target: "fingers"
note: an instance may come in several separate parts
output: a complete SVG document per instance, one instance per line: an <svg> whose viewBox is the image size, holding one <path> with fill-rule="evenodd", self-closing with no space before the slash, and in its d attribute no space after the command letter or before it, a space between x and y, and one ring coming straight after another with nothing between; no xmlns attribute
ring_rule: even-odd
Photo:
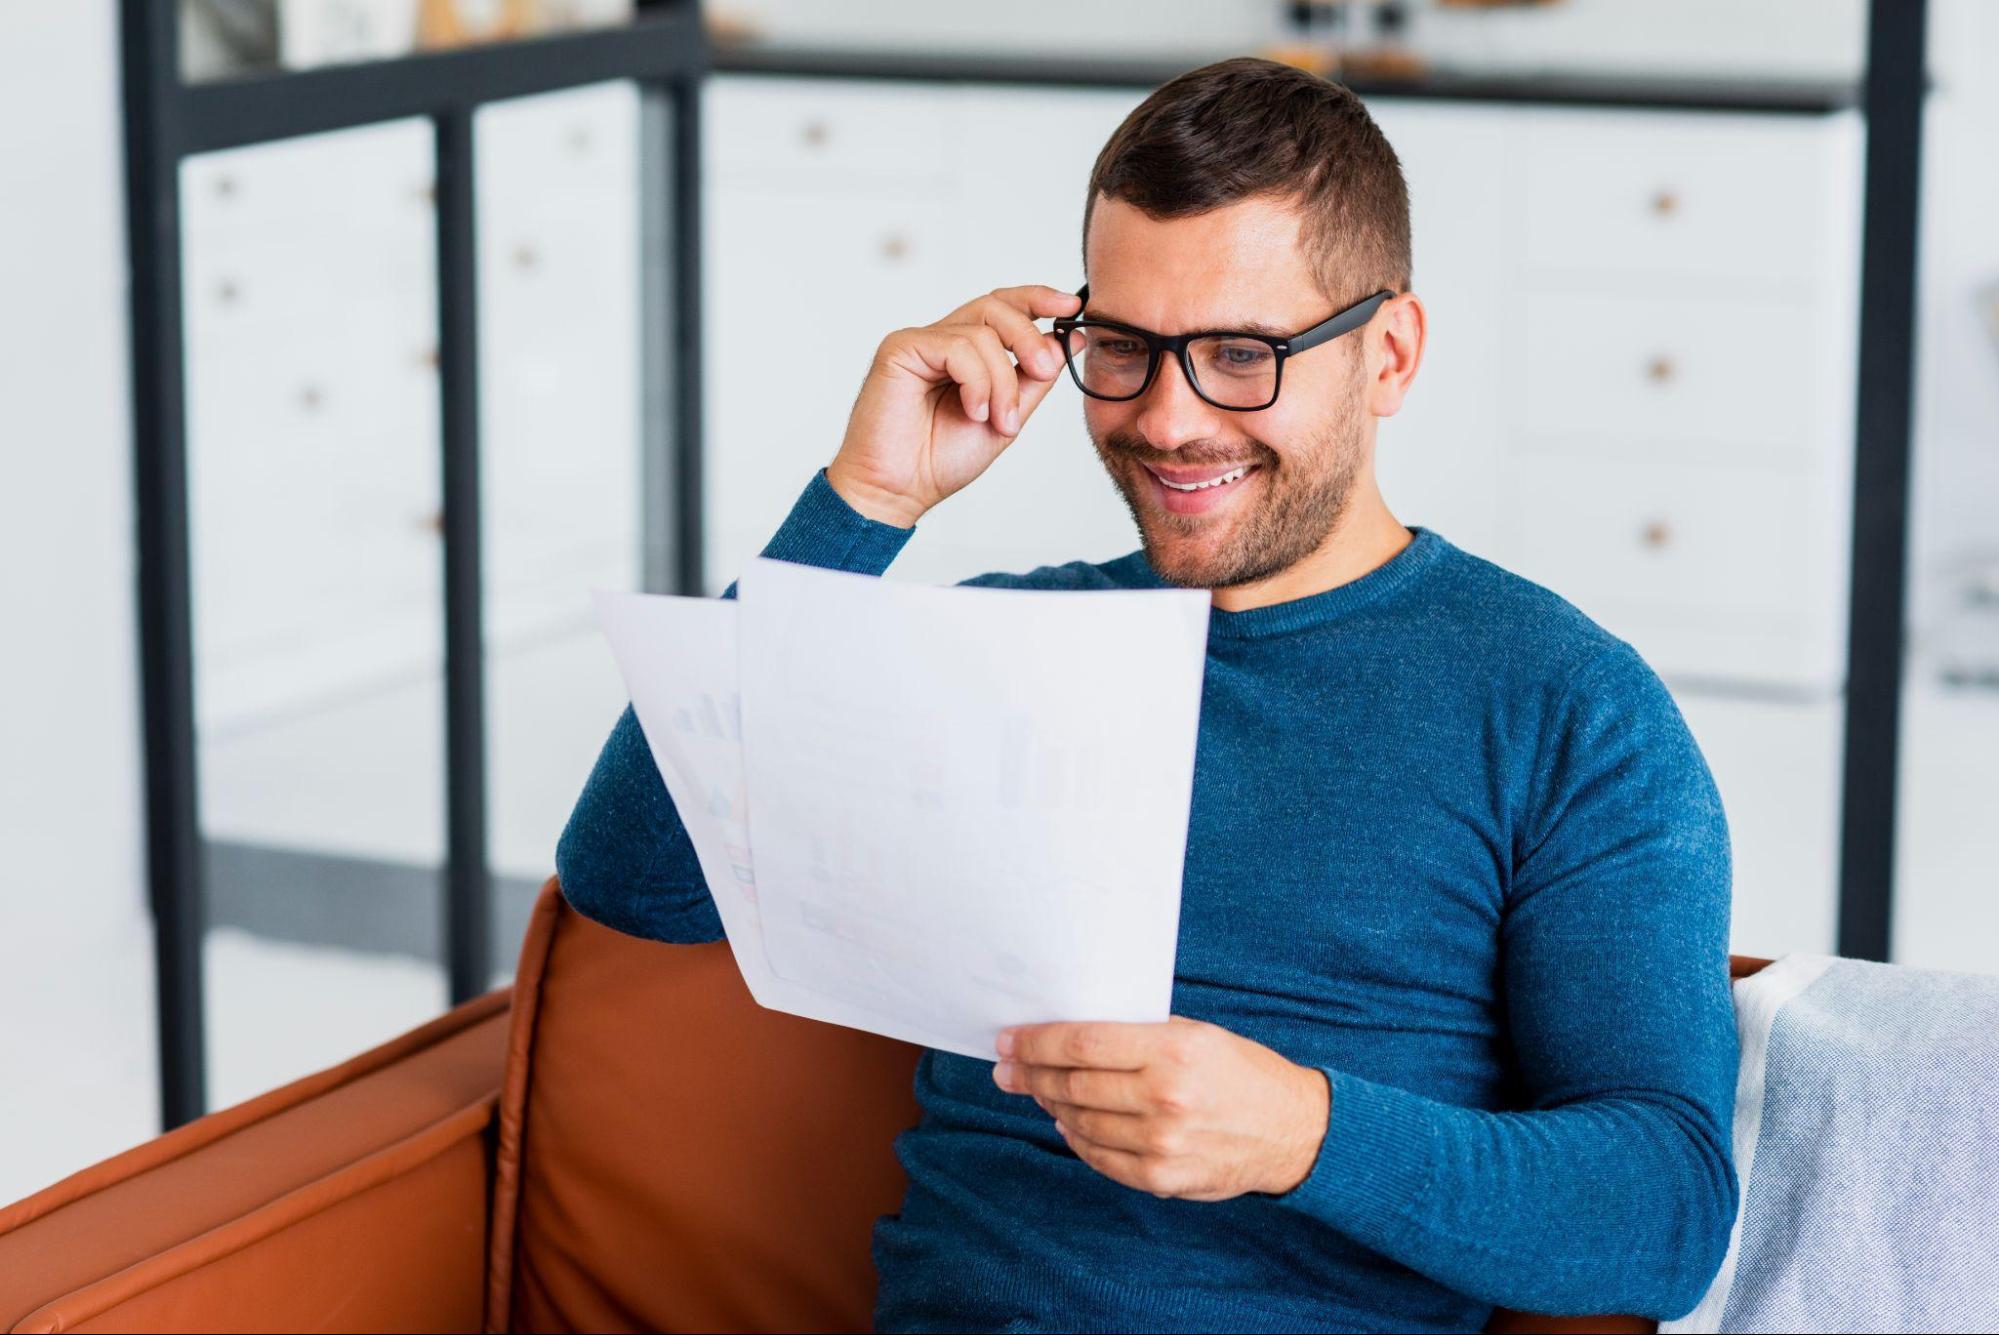
<svg viewBox="0 0 1999 1335"><path fill-rule="evenodd" d="M1002 342L1018 363L1021 371L1038 380L1052 380L1062 369L1062 353L1055 337L1040 330L1029 316L1020 309L1001 300L990 299L978 308L981 319L999 334Z"/></svg>
<svg viewBox="0 0 1999 1335"><path fill-rule="evenodd" d="M1061 1128L1098 1146L1140 1154L1170 1154L1178 1151L1178 1146L1169 1146L1166 1139L1170 1134L1158 1120L1130 1112L1120 1112L1051 1101L1043 1106Z"/></svg>
<svg viewBox="0 0 1999 1335"><path fill-rule="evenodd" d="M926 378L955 381L965 416L1009 437L1018 432L1021 417L1018 375L996 331L986 325L930 326L910 332L909 344L930 372Z"/></svg>
<svg viewBox="0 0 1999 1335"><path fill-rule="evenodd" d="M1039 1066L1023 1066L1013 1062L1002 1062L995 1070L995 1081L1002 1089L1031 1096L1046 1101L1124 1112L1146 1111L1153 1106L1141 1078L1134 1072Z"/></svg>
<svg viewBox="0 0 1999 1335"><path fill-rule="evenodd" d="M877 364L896 365L934 384L948 380L956 383L959 402L966 417L1008 438L1014 437L1064 372L1065 360L1058 340L1036 327L1035 318L1078 312L1082 303L1072 294L1039 284L998 290L966 304L934 325L900 331L885 341Z"/></svg>
<svg viewBox="0 0 1999 1335"><path fill-rule="evenodd" d="M1101 1174L1128 1187L1146 1191L1163 1199L1172 1195L1164 1174L1155 1161L1135 1152L1102 1145L1058 1124L1065 1142L1078 1158Z"/></svg>
<svg viewBox="0 0 1999 1335"><path fill-rule="evenodd" d="M1010 437L1018 434L1022 423L1019 375L998 332L988 324L966 330L966 335L977 349L986 366L990 390L990 425L1001 434Z"/></svg>
<svg viewBox="0 0 1999 1335"><path fill-rule="evenodd" d="M988 357L971 333L955 330L926 331L933 336L919 340L917 350L926 362L956 383L961 404L967 417L976 422L989 422L994 394L993 371Z"/></svg>
<svg viewBox="0 0 1999 1335"><path fill-rule="evenodd" d="M1162 1045L1172 1039L1174 1026L1167 1024L1140 1024L1109 1022L1057 1022L1003 1030L999 1040L999 1055L1023 1066L1083 1067L1104 1070L1139 1071L1162 1052Z"/></svg>
<svg viewBox="0 0 1999 1335"><path fill-rule="evenodd" d="M996 301L1007 305L1032 318L1047 318L1079 314L1083 304L1072 292L1039 284L1030 284L997 289L962 306L947 319L954 320L974 318L971 313L985 303Z"/></svg>

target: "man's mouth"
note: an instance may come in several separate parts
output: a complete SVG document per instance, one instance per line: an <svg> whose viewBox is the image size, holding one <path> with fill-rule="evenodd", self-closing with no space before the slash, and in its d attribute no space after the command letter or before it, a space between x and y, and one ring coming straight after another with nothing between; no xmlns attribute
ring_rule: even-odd
<svg viewBox="0 0 1999 1335"><path fill-rule="evenodd" d="M1164 508L1173 513L1192 514L1204 513L1220 507L1230 495L1242 489L1245 480L1257 471L1259 466L1253 462L1233 465L1170 469L1149 464L1144 465L1156 488L1156 493Z"/></svg>

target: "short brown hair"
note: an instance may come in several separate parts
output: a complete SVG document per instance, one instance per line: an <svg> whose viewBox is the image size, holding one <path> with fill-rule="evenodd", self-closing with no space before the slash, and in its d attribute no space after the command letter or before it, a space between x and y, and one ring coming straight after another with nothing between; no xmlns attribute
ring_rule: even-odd
<svg viewBox="0 0 1999 1335"><path fill-rule="evenodd" d="M1181 74L1156 90L1128 115L1100 152L1091 175L1083 225L1085 264L1091 213L1099 195L1131 204L1155 219L1195 216L1263 193L1296 200L1302 211L1301 237L1328 301L1351 302L1383 288L1403 293L1410 285L1411 251L1408 194L1399 159L1358 97L1344 86L1276 61L1241 56Z"/></svg>

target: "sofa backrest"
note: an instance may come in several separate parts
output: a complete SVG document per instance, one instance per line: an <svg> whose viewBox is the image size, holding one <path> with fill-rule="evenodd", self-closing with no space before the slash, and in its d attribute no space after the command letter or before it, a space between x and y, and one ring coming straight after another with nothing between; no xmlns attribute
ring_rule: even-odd
<svg viewBox="0 0 1999 1335"><path fill-rule="evenodd" d="M918 1050L898 1042L761 1009L750 999L726 945L674 946L637 939L600 926L569 908L551 879L534 911L516 978L512 1036L500 1109L487 1301L488 1331L867 1330L871 1324L875 1283L869 1243L874 1219L899 1208L904 1182L891 1142L917 1118L911 1083ZM1652 1323L1634 1318L1547 1318L1500 1311L1490 1331L1652 1330ZM1731 974L1741 977L1765 961L1735 959Z"/></svg>
<svg viewBox="0 0 1999 1335"><path fill-rule="evenodd" d="M501 1110L487 1311L489 1329L526 1331L867 1330L871 1324L875 1282L868 1248L874 1219L899 1207L904 1180L891 1143L918 1116L911 1085L918 1049L890 1040L761 1009L750 998L726 945L676 946L641 940L600 926L568 908L551 880L535 908L516 978L514 1025Z"/></svg>

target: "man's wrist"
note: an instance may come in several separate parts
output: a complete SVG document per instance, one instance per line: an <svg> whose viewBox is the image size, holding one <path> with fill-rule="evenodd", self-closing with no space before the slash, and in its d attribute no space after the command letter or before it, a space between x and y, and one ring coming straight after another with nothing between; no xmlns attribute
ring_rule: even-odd
<svg viewBox="0 0 1999 1335"><path fill-rule="evenodd" d="M900 528L913 528L923 514L922 509L906 499L850 477L837 459L824 469L827 483L851 508L868 519Z"/></svg>
<svg viewBox="0 0 1999 1335"><path fill-rule="evenodd" d="M1273 1171L1273 1183L1265 1188L1270 1195L1285 1195L1299 1187L1310 1175L1316 1164L1329 1129L1331 1096L1330 1084L1324 1072L1313 1067L1297 1066L1297 1117L1292 1134L1287 1138L1286 1153Z"/></svg>

